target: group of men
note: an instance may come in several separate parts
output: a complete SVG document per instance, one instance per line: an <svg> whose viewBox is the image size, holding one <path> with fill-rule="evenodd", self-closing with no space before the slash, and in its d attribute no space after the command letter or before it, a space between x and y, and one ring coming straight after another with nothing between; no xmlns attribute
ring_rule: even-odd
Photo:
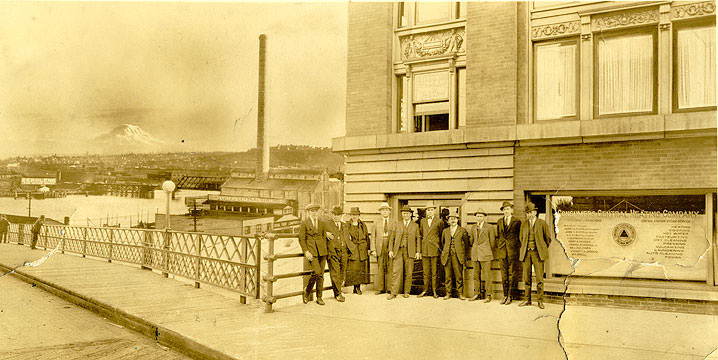
<svg viewBox="0 0 718 360"><path fill-rule="evenodd" d="M523 275L525 287L523 301L519 306L531 305L532 268L537 282L537 306L543 309L544 262L548 256L548 248L554 236L547 223L537 217L537 207L530 202L525 208L526 217L523 221L515 216L513 204L505 201L501 207L502 216L495 225L488 224L486 211L479 209L472 214L476 217L476 223L466 228L459 225L459 213L450 213L446 222L439 216L434 206L426 206L424 217L418 223L412 220L413 210L407 206L400 208L401 220L397 221L391 218L391 207L385 202L378 208L382 218L376 223L374 235L370 238L369 254L376 256L378 269L374 282L376 294L388 294L387 300L392 300L400 296L407 298L411 290L414 262L421 261L423 272L423 288L418 297L431 296L438 298L438 271L440 264L444 271L446 293L444 299L451 299L454 287L460 300L464 300L464 269L471 264L475 294L468 301L478 300L485 293L485 302L491 302L494 291L491 264L494 259L499 263L503 290L502 304L508 305L520 298L518 283ZM334 297L339 301L345 301L342 290L347 254L352 251L346 226L342 221L342 209L337 207L332 210L332 219L323 221L319 219L319 206L310 205L306 208L308 215L300 227L299 241L306 258L311 262L312 274L303 294L303 299L306 304L316 283L317 304L324 305L321 294L325 264L328 259Z"/></svg>

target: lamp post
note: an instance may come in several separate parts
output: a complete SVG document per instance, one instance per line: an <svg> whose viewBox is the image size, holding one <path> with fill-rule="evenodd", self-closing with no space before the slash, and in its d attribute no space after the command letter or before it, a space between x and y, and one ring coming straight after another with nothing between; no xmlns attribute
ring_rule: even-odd
<svg viewBox="0 0 718 360"><path fill-rule="evenodd" d="M28 206L28 217L31 217L31 192L27 192Z"/></svg>
<svg viewBox="0 0 718 360"><path fill-rule="evenodd" d="M170 230L170 201L172 192L174 191L176 187L174 183L170 180L166 180L168 181L163 182L162 187L166 194L166 224L165 228Z"/></svg>

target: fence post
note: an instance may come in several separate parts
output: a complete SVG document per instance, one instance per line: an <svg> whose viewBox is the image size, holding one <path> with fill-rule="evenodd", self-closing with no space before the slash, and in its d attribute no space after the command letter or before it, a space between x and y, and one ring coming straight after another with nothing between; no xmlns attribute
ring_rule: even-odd
<svg viewBox="0 0 718 360"><path fill-rule="evenodd" d="M244 264L248 264L249 257L248 250L249 237L240 237L240 240L242 248L240 259ZM247 292L248 285L247 272L247 265L241 265L240 272L240 284L243 284L242 291ZM240 304L246 304L246 295L240 295ZM259 239L259 236L255 235L255 239Z"/></svg>
<svg viewBox="0 0 718 360"><path fill-rule="evenodd" d="M112 262L113 250L113 243L114 233L114 229L110 228L108 228L109 233L110 231L109 242L109 246L108 263L110 263Z"/></svg>
<svg viewBox="0 0 718 360"><path fill-rule="evenodd" d="M146 270L151 270L151 262L152 258L151 247L152 231L143 231L143 264L141 265L141 269Z"/></svg>
<svg viewBox="0 0 718 360"><path fill-rule="evenodd" d="M18 234L17 241L18 245L23 245L24 243L24 236L25 224L18 224Z"/></svg>
<svg viewBox="0 0 718 360"><path fill-rule="evenodd" d="M83 233L83 241L82 252L82 256L83 258L86 257L87 238L88 227L85 227Z"/></svg>
<svg viewBox="0 0 718 360"><path fill-rule="evenodd" d="M269 247L268 251L268 255L264 257L267 261L267 274L264 280L266 283L266 293L264 299L265 303L265 312L269 313L272 312L272 308L273 304L276 300L273 296L273 284L275 280L273 274L273 265L275 260L274 249L274 244L275 238L274 234L268 234L267 238Z"/></svg>
<svg viewBox="0 0 718 360"><path fill-rule="evenodd" d="M168 278L169 262L169 250L170 236L171 234L168 229L163 232L163 251L164 255L163 264L163 271L162 273L163 277Z"/></svg>
<svg viewBox="0 0 718 360"><path fill-rule="evenodd" d="M265 238L263 237L258 239L257 243L255 256L256 272L255 280L256 292L255 298L260 300L261 294L261 273L262 251L262 240ZM272 233L268 235L273 235Z"/></svg>
<svg viewBox="0 0 718 360"><path fill-rule="evenodd" d="M61 243L61 253L63 254L65 253L64 248L65 250L65 245L67 229L67 225L64 225L61 232L62 232Z"/></svg>
<svg viewBox="0 0 718 360"><path fill-rule="evenodd" d="M201 257L202 236L201 234L197 234L197 247L196 245L197 251L196 271L195 276L195 288L200 288L200 281Z"/></svg>

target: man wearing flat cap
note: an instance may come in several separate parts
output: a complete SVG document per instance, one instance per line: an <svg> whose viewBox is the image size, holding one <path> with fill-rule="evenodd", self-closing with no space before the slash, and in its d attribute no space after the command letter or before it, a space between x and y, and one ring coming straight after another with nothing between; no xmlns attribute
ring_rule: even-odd
<svg viewBox="0 0 718 360"><path fill-rule="evenodd" d="M331 215L331 219L327 219L325 223L325 228L327 240L328 261L330 276L332 284L332 289L336 300L344 303L345 299L342 293L342 289L344 282L348 259L348 250L347 243L349 240L348 228L341 220L343 213L342 208L337 206L332 209Z"/></svg>
<svg viewBox="0 0 718 360"><path fill-rule="evenodd" d="M462 227L458 225L459 216L458 213L450 213L448 217L449 227L445 228L442 233L443 249L441 253L441 262L445 270L445 282L446 294L444 298L446 300L451 299L452 289L452 280L455 280L458 296L460 300L465 300L463 293L463 276L466 257L466 250L469 238L467 231Z"/></svg>
<svg viewBox="0 0 718 360"><path fill-rule="evenodd" d="M390 239L395 233L397 226L396 222L390 218L391 212L391 207L385 202L380 205L379 210L382 218L377 222L375 234L371 241L372 255L377 257L377 273L374 280L374 285L377 295L390 292L392 284L392 262L388 255L389 243Z"/></svg>
<svg viewBox="0 0 718 360"><path fill-rule="evenodd" d="M474 214L478 222L469 228L469 241L471 248L471 259L473 266L473 274L475 295L468 300L473 301L479 299L482 292L485 292L485 302L490 302L493 294L493 278L491 268L496 235L494 226L485 221L487 213L482 209L478 209Z"/></svg>
<svg viewBox="0 0 718 360"><path fill-rule="evenodd" d="M320 306L325 304L322 298L324 275L324 271L328 254L325 227L322 221L319 220L319 212L320 206L315 204L310 204L306 206L307 215L301 223L298 236L300 245L305 257L309 262L311 267L312 273L303 294L303 303L308 303L312 289L316 283L316 301Z"/></svg>
<svg viewBox="0 0 718 360"><path fill-rule="evenodd" d="M509 305L513 300L519 300L518 282L521 277L521 265L519 259L520 238L519 240L521 221L513 215L513 206L510 202L506 201L500 206L504 216L499 219L497 223L496 251L495 258L499 260L500 269L502 277L502 284L504 297L501 304Z"/></svg>
<svg viewBox="0 0 718 360"><path fill-rule="evenodd" d="M544 263L548 256L548 248L553 237L550 228L544 220L537 218L537 210L533 202L526 205L526 214L527 220L522 223L521 230L521 242L520 255L519 259L523 262L523 277L525 286L524 301L518 306L526 306L531 304L532 265L536 277L537 287L537 304L539 308L544 309L543 299Z"/></svg>
<svg viewBox="0 0 718 360"><path fill-rule="evenodd" d="M437 290L438 286L438 259L440 251L440 243L443 230L446 226L445 222L436 214L436 210L432 205L428 205L425 211L426 216L420 222L420 232L421 254L424 288L419 297L427 295L430 291L434 298L438 298Z"/></svg>
<svg viewBox="0 0 718 360"><path fill-rule="evenodd" d="M392 270L392 281L393 281L391 293L388 298L390 300L396 298L397 294L402 291L399 287L403 277L404 283L403 291L402 296L407 298L411 289L414 260L421 260L421 252L419 238L419 227L411 218L413 212L410 207L404 206L401 210L402 220L395 233L391 238L389 244L389 257L393 260Z"/></svg>

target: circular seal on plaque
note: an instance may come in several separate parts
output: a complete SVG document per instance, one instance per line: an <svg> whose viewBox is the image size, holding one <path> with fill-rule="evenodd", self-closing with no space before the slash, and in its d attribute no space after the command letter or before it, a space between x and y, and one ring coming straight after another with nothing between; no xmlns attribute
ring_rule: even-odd
<svg viewBox="0 0 718 360"><path fill-rule="evenodd" d="M625 223L620 223L614 227L613 232L612 231L614 241L619 245L624 247L632 244L635 240L636 236L636 232L635 228L631 224Z"/></svg>

